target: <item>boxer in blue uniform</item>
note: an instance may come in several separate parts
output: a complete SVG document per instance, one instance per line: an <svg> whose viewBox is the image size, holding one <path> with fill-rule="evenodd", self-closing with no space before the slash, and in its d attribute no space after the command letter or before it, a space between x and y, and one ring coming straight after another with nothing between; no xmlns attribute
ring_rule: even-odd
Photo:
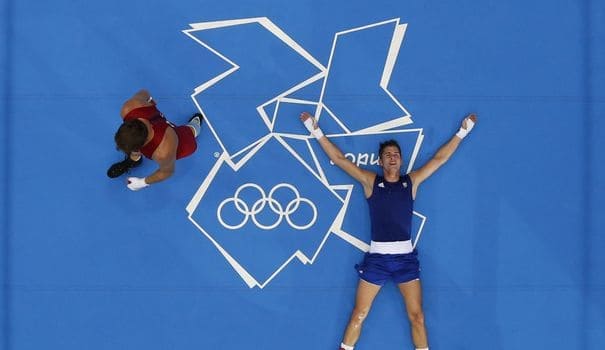
<svg viewBox="0 0 605 350"><path fill-rule="evenodd" d="M422 307L422 293L419 275L420 270L416 252L411 242L411 224L413 209L413 204L419 185L429 177L450 158L466 135L471 131L477 120L475 114L467 115L458 131L425 165L405 175L401 174L402 161L400 147L396 141L390 140L380 144L379 153L379 164L384 172L382 176L361 168L346 158L343 154L323 133L311 115L305 112L301 114L300 118L304 125L318 141L320 145L331 161L355 179L362 185L370 209L371 231L370 251L365 255L363 262L356 266L360 278L356 294L355 304L340 347L341 350L352 350L360 335L362 325L371 307L373 300L386 281L394 280L403 296L411 328L412 340L417 350L428 350L428 343Z"/></svg>

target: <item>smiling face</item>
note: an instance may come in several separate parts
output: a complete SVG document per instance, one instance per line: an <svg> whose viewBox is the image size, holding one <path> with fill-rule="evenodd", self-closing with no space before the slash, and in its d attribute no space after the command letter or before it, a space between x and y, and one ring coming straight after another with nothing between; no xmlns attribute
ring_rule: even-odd
<svg viewBox="0 0 605 350"><path fill-rule="evenodd" d="M399 173L402 163L401 150L399 144L394 140L389 140L380 144L379 153L379 165L383 166L383 171L390 173L395 172Z"/></svg>
<svg viewBox="0 0 605 350"><path fill-rule="evenodd" d="M379 164L382 166L384 171L397 171L401 168L402 162L400 150L395 146L386 146L383 150L381 155Z"/></svg>

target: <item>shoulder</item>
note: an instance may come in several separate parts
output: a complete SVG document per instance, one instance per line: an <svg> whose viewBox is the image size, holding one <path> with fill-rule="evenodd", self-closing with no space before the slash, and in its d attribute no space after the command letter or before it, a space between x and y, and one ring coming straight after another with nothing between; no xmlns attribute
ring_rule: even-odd
<svg viewBox="0 0 605 350"><path fill-rule="evenodd" d="M415 170L405 175L405 176L409 178L412 183L412 184L416 184L418 182L419 178L418 172Z"/></svg>
<svg viewBox="0 0 605 350"><path fill-rule="evenodd" d="M364 190L364 194L366 198L370 198L371 197L373 193L374 187L381 177L377 174L373 172L369 171L366 170L367 174L364 182L362 182L362 186Z"/></svg>
<svg viewBox="0 0 605 350"><path fill-rule="evenodd" d="M161 164L169 163L176 160L177 146L177 142L173 141L172 137L168 136L169 134L168 129L162 141L153 153L152 159Z"/></svg>
<svg viewBox="0 0 605 350"><path fill-rule="evenodd" d="M120 113L122 118L124 118L133 110L141 107L145 107L153 105L154 104L146 102L139 100L141 99L134 99L134 98L125 102L122 107Z"/></svg>
<svg viewBox="0 0 605 350"><path fill-rule="evenodd" d="M365 174L365 186L372 187L381 179L383 179L383 177L371 171L365 170L363 171L367 172Z"/></svg>
<svg viewBox="0 0 605 350"><path fill-rule="evenodd" d="M171 154L175 154L178 146L178 137L176 133L173 128L167 127L164 134L163 138L160 144L157 149L159 151L163 154L170 156Z"/></svg>

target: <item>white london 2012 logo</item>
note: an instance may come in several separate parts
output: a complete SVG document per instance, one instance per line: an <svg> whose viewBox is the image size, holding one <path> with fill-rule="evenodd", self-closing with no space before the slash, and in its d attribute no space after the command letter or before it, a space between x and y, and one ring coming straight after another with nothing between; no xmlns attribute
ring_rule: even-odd
<svg viewBox="0 0 605 350"><path fill-rule="evenodd" d="M395 134L417 139L411 149L407 172L411 171L423 140L422 128L402 128L413 123L411 115L389 90L389 84L408 25L396 18L345 30L335 33L327 65L321 62L267 17L256 17L230 20L195 23L183 32L223 61L231 68L196 86L191 97L223 151L217 154L218 159L186 207L189 219L218 250L250 288L264 288L295 258L304 264L312 264L319 255L328 236L333 234L366 253L370 247L359 235L367 218L363 215L348 215L352 202L364 201L361 195L353 193L353 179L339 180L319 160L312 136L296 120L293 108L308 110L318 119L325 118L333 124L325 130L330 137L349 140L367 136L391 137ZM318 181L335 196L328 199L305 193L301 196L298 189L285 181L299 183L294 180L278 179L279 184L272 187L251 183L235 184L227 194L223 192L220 174L231 171L249 174L267 152L285 152L292 155L307 170L301 173L300 184ZM228 251L234 241L224 242L219 239L225 230L269 230L286 228L290 230L313 230L312 235L324 238L312 249L307 246L295 250L290 244L254 246L254 250L263 249L266 257L250 256L249 247L240 245ZM257 29L261 30L263 40L277 40L289 65L297 65L289 69L287 76L276 76L272 66L268 69L264 49L276 47L262 42L254 52L231 50L232 40L220 41L221 36L237 31L253 33ZM340 104L340 97L351 92L342 82L349 82L349 76L355 84L355 91L368 91L378 98L362 102L365 109L367 101L378 108L367 118L355 118L357 105ZM259 77L266 77L268 89L262 100L252 102L249 98L214 100L217 92L239 95L250 86L256 86ZM358 166L378 165L375 154L355 152L344 155ZM200 206L211 202L217 216L194 215ZM374 40L380 40L389 49L384 60L379 51L366 57L367 52L375 51ZM414 211L421 221L414 240L415 247L427 217ZM234 123L245 121L247 126L244 130L233 128ZM360 63L366 68L360 75L356 68ZM216 30L221 30L217 37L205 35ZM268 278L264 269L275 268ZM379 96L374 94L378 87L384 92ZM271 239L281 239L284 235L271 235ZM207 101L209 106L205 112L201 106ZM317 218L320 204L323 219ZM213 39L213 46L208 45L205 39ZM302 61L306 68L297 69ZM310 239L303 242L316 244ZM357 51L361 55L349 55ZM372 35L370 42L366 35Z"/></svg>
<svg viewBox="0 0 605 350"><path fill-rule="evenodd" d="M304 230L310 227L316 222L317 216L317 209L313 202L306 198L300 196L299 192L292 184L282 183L276 185L270 190L267 196L265 192L259 185L251 183L247 183L240 186L235 192L233 196L225 199L218 205L216 214L219 221L225 228L235 230L242 227L251 219L254 224L259 228L265 230L270 230L280 225L284 218L291 227L298 230ZM311 208L313 214L310 220L305 225L299 225L293 222L290 216L299 209L302 202ZM236 210L243 215L242 221L235 225L231 225L225 222L222 214L224 206L232 202ZM259 192L260 198L250 206L240 197L241 192L247 188L253 188ZM269 226L259 222L256 215L260 213L266 208L270 209L277 217L276 221ZM295 197L284 206L278 200L274 198L274 194L281 188L289 189Z"/></svg>

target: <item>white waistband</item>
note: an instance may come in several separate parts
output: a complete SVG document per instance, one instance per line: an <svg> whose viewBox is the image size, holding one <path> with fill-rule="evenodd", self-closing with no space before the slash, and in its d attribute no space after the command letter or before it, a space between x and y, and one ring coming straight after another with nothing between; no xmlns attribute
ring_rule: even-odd
<svg viewBox="0 0 605 350"><path fill-rule="evenodd" d="M371 241L370 246L370 253L385 254L407 254L413 251L411 240L407 240L405 241L380 242Z"/></svg>

